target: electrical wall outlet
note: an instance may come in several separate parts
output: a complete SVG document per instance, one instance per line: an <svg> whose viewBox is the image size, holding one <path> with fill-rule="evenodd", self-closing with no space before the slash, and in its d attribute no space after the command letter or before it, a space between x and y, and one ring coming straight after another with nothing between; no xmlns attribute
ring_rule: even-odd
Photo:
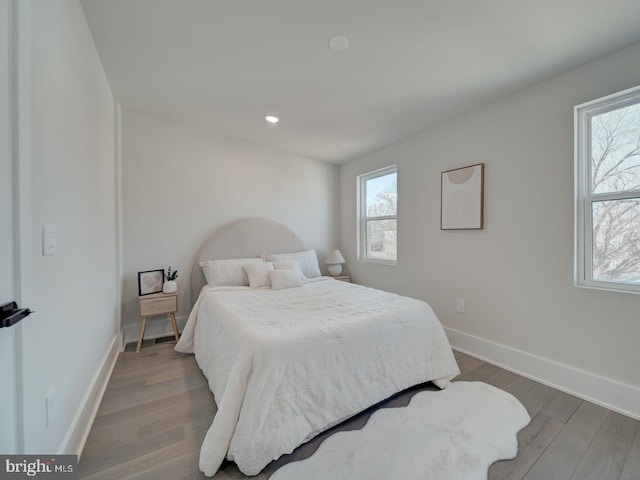
<svg viewBox="0 0 640 480"><path fill-rule="evenodd" d="M55 226L51 225L42 225L42 256L48 256L55 255L57 248L57 239L56 230Z"/></svg>
<svg viewBox="0 0 640 480"><path fill-rule="evenodd" d="M53 421L54 410L55 390L51 388L45 397L45 427L48 429L52 425Z"/></svg>
<svg viewBox="0 0 640 480"><path fill-rule="evenodd" d="M459 314L460 313L464 314L466 310L466 304L465 299L459 298L457 298L456 303L456 310Z"/></svg>

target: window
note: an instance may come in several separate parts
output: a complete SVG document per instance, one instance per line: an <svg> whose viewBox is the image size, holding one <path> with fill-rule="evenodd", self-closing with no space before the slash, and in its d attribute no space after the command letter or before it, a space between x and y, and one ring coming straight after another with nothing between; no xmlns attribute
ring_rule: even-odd
<svg viewBox="0 0 640 480"><path fill-rule="evenodd" d="M397 260L397 166L393 166L365 174L358 177L359 200L359 243L358 256L360 260L384 263L395 264Z"/></svg>
<svg viewBox="0 0 640 480"><path fill-rule="evenodd" d="M640 86L633 89L575 107L576 145L576 248L575 269L576 285L620 291L640 292Z"/></svg>

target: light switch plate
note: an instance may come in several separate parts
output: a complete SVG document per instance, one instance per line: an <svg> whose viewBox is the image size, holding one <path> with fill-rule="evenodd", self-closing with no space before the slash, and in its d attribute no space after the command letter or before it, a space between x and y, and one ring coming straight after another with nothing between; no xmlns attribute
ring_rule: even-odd
<svg viewBox="0 0 640 480"><path fill-rule="evenodd" d="M43 256L50 256L56 254L56 231L55 226L46 224L42 226L42 252Z"/></svg>

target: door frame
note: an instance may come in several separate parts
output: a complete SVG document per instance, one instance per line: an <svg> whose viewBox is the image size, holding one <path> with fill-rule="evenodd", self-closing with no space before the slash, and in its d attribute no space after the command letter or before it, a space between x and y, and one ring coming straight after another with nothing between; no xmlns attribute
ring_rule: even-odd
<svg viewBox="0 0 640 480"><path fill-rule="evenodd" d="M2 0L5 4L9 19L7 31L8 43L7 75L9 107L7 114L10 127L10 138L9 153L12 172L13 278L13 287L14 299L22 307L33 304L32 233L32 210L31 201L32 195L31 172L31 58L30 54L31 22L31 0ZM15 403L15 453L25 453L24 408L23 332L21 321L13 326L14 356L14 367L15 389L9 388L9 392L14 389Z"/></svg>

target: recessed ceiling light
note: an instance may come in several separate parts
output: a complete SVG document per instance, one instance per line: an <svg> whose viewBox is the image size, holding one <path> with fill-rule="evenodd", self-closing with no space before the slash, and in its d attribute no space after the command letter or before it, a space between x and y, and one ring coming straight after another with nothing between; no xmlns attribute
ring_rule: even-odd
<svg viewBox="0 0 640 480"><path fill-rule="evenodd" d="M334 36L329 39L329 45L331 49L337 52L343 51L347 49L349 45L349 41L347 37L343 36Z"/></svg>
<svg viewBox="0 0 640 480"><path fill-rule="evenodd" d="M265 116L265 121L273 125L280 123L279 122L279 118L273 115L269 115Z"/></svg>

